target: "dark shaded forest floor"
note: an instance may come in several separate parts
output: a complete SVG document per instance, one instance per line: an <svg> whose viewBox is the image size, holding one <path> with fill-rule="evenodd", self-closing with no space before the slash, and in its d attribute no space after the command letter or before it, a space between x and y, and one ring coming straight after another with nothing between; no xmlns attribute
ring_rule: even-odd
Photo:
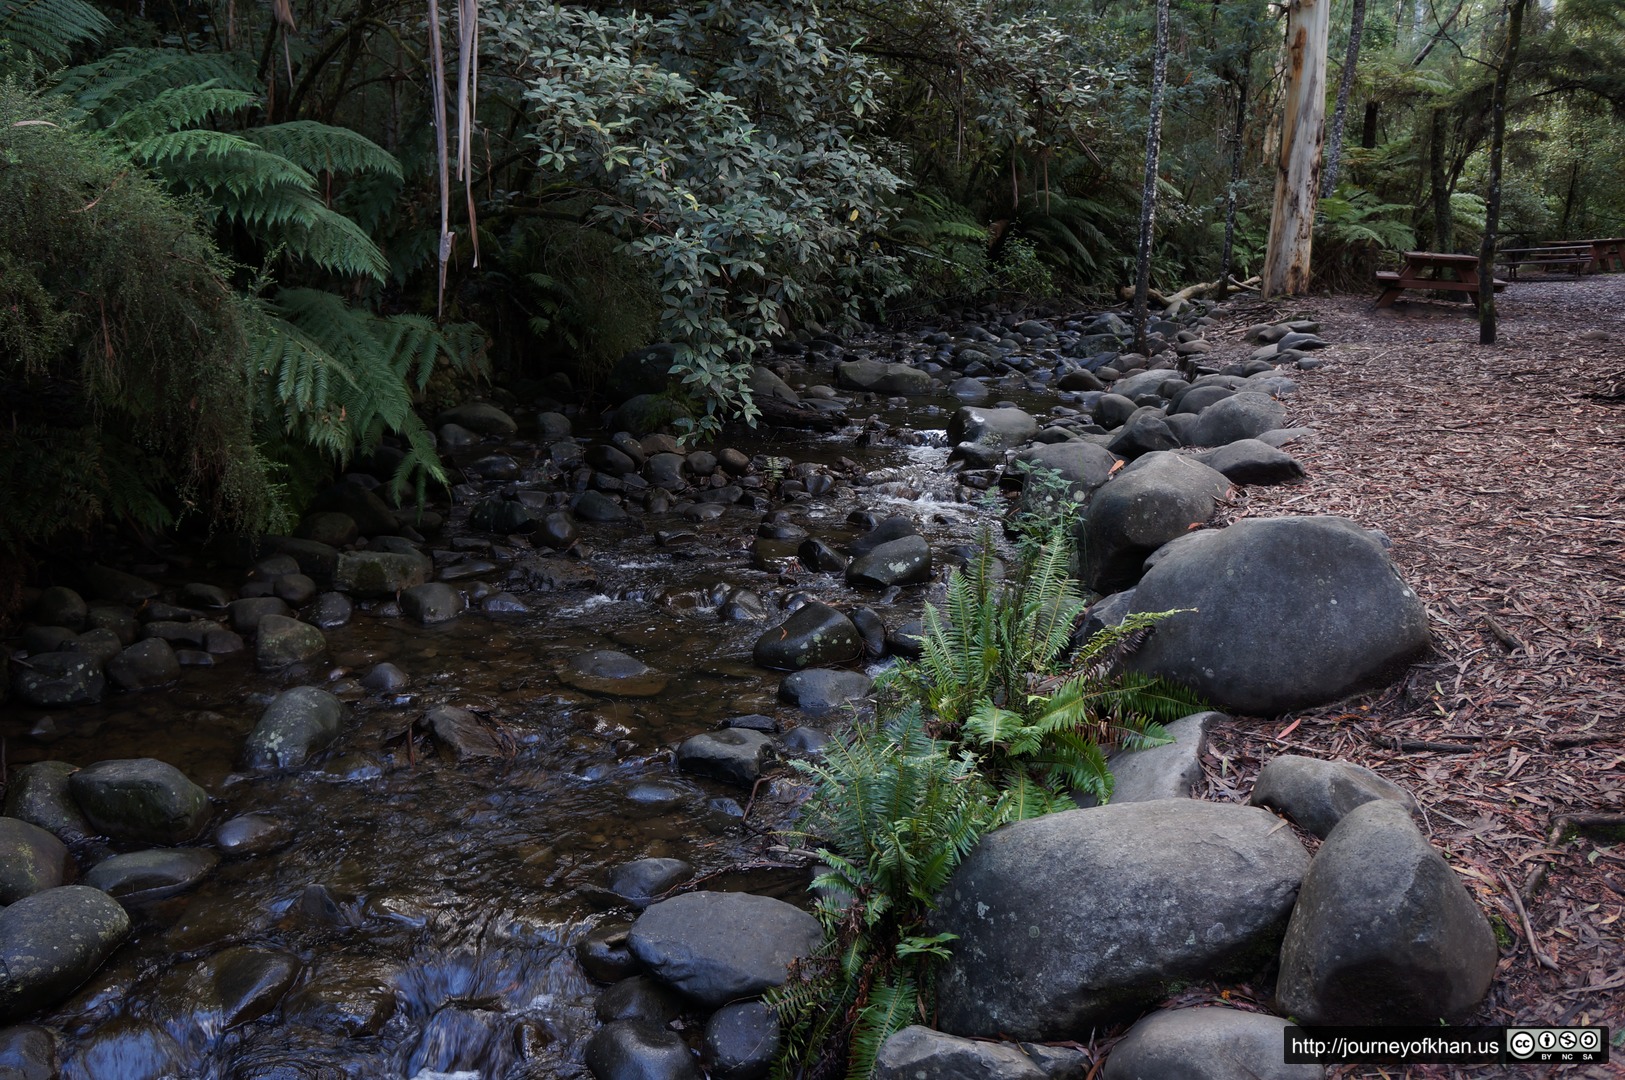
<svg viewBox="0 0 1625 1080"><path fill-rule="evenodd" d="M1617 1034L1625 1023L1625 829L1582 817L1625 813L1625 275L1511 285L1499 298L1500 342L1481 348L1476 323L1464 305L1422 300L1378 311L1367 294L1235 305L1221 355L1246 355L1239 333L1248 324L1302 315L1322 320L1327 364L1286 401L1292 421L1319 432L1288 447L1309 471L1303 484L1248 489L1225 511L1230 518L1308 513L1342 514L1392 537L1392 558L1428 607L1437 652L1400 683L1383 691L1265 723L1240 720L1217 732L1206 765L1213 798L1244 798L1262 762L1287 751L1354 761L1410 788L1425 808L1428 833L1504 932L1498 980L1476 1020L1488 1024L1606 1024ZM1505 1069L1341 1067L1335 1076L1485 1076ZM1625 1076L1616 1039L1614 1065L1554 1070L1562 1077Z"/></svg>

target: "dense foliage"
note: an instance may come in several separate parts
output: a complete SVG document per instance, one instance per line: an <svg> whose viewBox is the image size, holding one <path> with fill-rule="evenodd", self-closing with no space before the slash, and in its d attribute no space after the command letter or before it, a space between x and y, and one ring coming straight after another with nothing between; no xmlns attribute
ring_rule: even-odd
<svg viewBox="0 0 1625 1080"><path fill-rule="evenodd" d="M245 8L226 0L162 7L67 0L0 0L0 71L60 103L59 129L99 133L96 153L191 199L213 236L212 267L236 292L256 413L240 461L266 456L304 478L396 438L405 481L436 482L441 471L414 409L480 375L489 360L511 377L565 379L590 391L624 353L662 338L674 344L672 382L637 387L687 398L701 428L753 414L745 378L752 359L773 337L954 304L1017 303L1062 294L1114 299L1132 277L1154 39L1153 6L1109 0L789 0L716 0L648 9L536 0L426 7L417 0L313 0ZM1507 0L1367 5L1357 42L1349 41L1354 0L1333 0L1330 87L1345 87L1339 186L1322 202L1314 268L1322 284L1363 284L1380 253L1410 246L1472 250L1484 225L1489 101L1503 42ZM1162 290L1230 272L1243 279L1261 266L1279 130L1280 6L1174 0L1150 280ZM1613 0L1558 0L1532 9L1509 90L1501 230L1515 243L1625 232L1625 16ZM157 482L145 489L171 513L185 505Z"/></svg>

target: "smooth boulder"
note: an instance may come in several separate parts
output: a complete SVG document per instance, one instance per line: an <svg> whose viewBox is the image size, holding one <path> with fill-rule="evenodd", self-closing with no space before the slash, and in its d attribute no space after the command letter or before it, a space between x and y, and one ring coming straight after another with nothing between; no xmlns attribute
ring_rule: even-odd
<svg viewBox="0 0 1625 1080"><path fill-rule="evenodd" d="M1178 982L1257 971L1278 946L1309 858L1294 836L1272 815L1260 809L1181 798L1066 811L1008 825L984 837L941 892L931 929L958 935L939 977L938 1025L953 1035L1063 1040L1154 1003Z"/></svg>
<svg viewBox="0 0 1625 1080"><path fill-rule="evenodd" d="M929 545L924 536L912 535L887 542L853 558L846 568L846 580L850 585L883 588L895 585L921 584L930 580L932 569L932 557Z"/></svg>
<svg viewBox="0 0 1625 1080"><path fill-rule="evenodd" d="M876 1057L875 1080L996 1080L1045 1080L1045 1073L1019 1048L1013 1044L958 1037L915 1024L888 1036Z"/></svg>
<svg viewBox="0 0 1625 1080"><path fill-rule="evenodd" d="M1415 593L1402 581L1379 542L1353 522L1335 517L1244 519L1224 529L1194 535L1161 552L1136 589L1133 611L1154 612L1189 608L1158 623L1147 642L1127 662L1131 669L1184 683L1227 712L1265 716L1323 704L1385 682L1429 649L1425 608Z"/></svg>
<svg viewBox="0 0 1625 1080"><path fill-rule="evenodd" d="M1286 426L1286 409L1266 394L1241 391L1211 404L1200 412L1190 442L1194 446L1217 447L1245 439L1256 438L1266 432Z"/></svg>
<svg viewBox="0 0 1625 1080"><path fill-rule="evenodd" d="M1116 804L1174 798L1189 798L1193 789L1203 782L1202 760L1207 748L1207 733L1212 724L1224 719L1224 713L1202 712L1187 716L1166 725L1165 730L1173 742L1134 751L1120 751L1110 755L1109 764L1114 783L1110 803Z"/></svg>
<svg viewBox="0 0 1625 1080"><path fill-rule="evenodd" d="M1419 831L1404 805L1380 798L1352 809L1323 842L1307 874L1282 947L1276 1000L1280 1009L1306 1025L1419 1025L1461 1021L1480 1004L1493 981L1499 954L1495 936L1482 912L1457 875Z"/></svg>
<svg viewBox="0 0 1625 1080"><path fill-rule="evenodd" d="M1218 1006L1156 1011L1138 1022L1112 1049L1104 1070L1104 1080L1145 1080L1176 1077L1180 1080L1320 1080L1326 1071L1318 1064L1284 1064L1284 1033L1290 1022L1280 1017Z"/></svg>
<svg viewBox="0 0 1625 1080"><path fill-rule="evenodd" d="M97 889L73 884L37 893L0 910L0 1023L17 1020L61 1001L95 972L129 933L129 916L115 900Z"/></svg>
<svg viewBox="0 0 1625 1080"><path fill-rule="evenodd" d="M786 622L763 633L753 646L752 657L757 665L771 669L792 671L848 662L862 655L863 643L856 628L848 617L830 606L816 602L810 602L797 609Z"/></svg>
<svg viewBox="0 0 1625 1080"><path fill-rule="evenodd" d="M426 582L431 568L429 560L421 555L402 552L368 550L357 552L344 552L339 554L333 576L335 589L363 598L392 598L400 592Z"/></svg>
<svg viewBox="0 0 1625 1080"><path fill-rule="evenodd" d="M947 428L947 437L950 444L972 442L995 447L1016 448L1028 443L1039 433L1039 423L1033 416L1018 408L984 408L967 406L957 410L950 419Z"/></svg>
<svg viewBox="0 0 1625 1080"><path fill-rule="evenodd" d="M774 756L772 739L760 732L735 727L691 736L678 747L676 757L680 770L742 787L749 788L760 778L763 768Z"/></svg>
<svg viewBox="0 0 1625 1080"><path fill-rule="evenodd" d="M823 942L823 932L817 920L803 910L776 899L744 893L698 891L650 906L632 926L629 936L631 951L657 976L708 1008L717 1008L733 1000L756 996L785 982L791 961L811 955Z"/></svg>
<svg viewBox="0 0 1625 1080"><path fill-rule="evenodd" d="M248 769L261 770L299 767L314 753L326 747L336 738L342 726L345 707L337 697L321 689L307 686L293 688L278 695L267 706L247 741L244 753L244 764Z"/></svg>
<svg viewBox="0 0 1625 1080"><path fill-rule="evenodd" d="M49 652L11 663L12 690L18 700L29 705L51 708L90 704L100 701L106 685L106 680L95 657L85 653Z"/></svg>
<svg viewBox="0 0 1625 1080"><path fill-rule="evenodd" d="M220 857L210 850L199 848L155 849L115 855L101 861L84 876L83 883L123 901L152 899L180 892L201 882L218 864Z"/></svg>
<svg viewBox="0 0 1625 1080"><path fill-rule="evenodd" d="M1352 809L1376 799L1390 799L1402 805L1413 814L1420 813L1416 801L1408 791L1366 768L1343 761L1332 761L1287 754L1272 758L1260 772L1250 799L1252 805L1272 808L1316 836L1326 837Z"/></svg>
<svg viewBox="0 0 1625 1080"><path fill-rule="evenodd" d="M310 660L322 654L327 648L325 635L316 627L292 618L267 614L259 623L255 647L256 663L260 670L269 671Z"/></svg>
<svg viewBox="0 0 1625 1080"><path fill-rule="evenodd" d="M702 1075L692 1055L679 1035L647 1020L618 1020L602 1026L588 1041L585 1052L585 1063L596 1080L702 1080Z"/></svg>
<svg viewBox="0 0 1625 1080"><path fill-rule="evenodd" d="M4 806L5 815L40 827L51 833L66 844L74 843L92 834L93 828L74 801L68 780L78 768L66 762L49 760L21 766L9 777Z"/></svg>
<svg viewBox="0 0 1625 1080"><path fill-rule="evenodd" d="M865 699L873 688L873 680L861 672L816 668L810 668L789 675L781 682L777 697L781 702L814 712L838 708Z"/></svg>
<svg viewBox="0 0 1625 1080"><path fill-rule="evenodd" d="M199 836L211 815L207 793L173 766L152 758L103 760L79 770L69 777L70 792L88 821L101 833L114 838L161 845L182 844Z"/></svg>
<svg viewBox="0 0 1625 1080"><path fill-rule="evenodd" d="M1221 474L1184 456L1164 452L1145 455L1096 491L1075 529L1078 545L1081 581L1098 592L1112 592L1135 585L1147 554L1208 521L1231 485Z"/></svg>
<svg viewBox="0 0 1625 1080"><path fill-rule="evenodd" d="M10 904L36 893L62 885L71 871L72 863L66 847L59 838L39 826L11 817L0 817L0 905Z"/></svg>

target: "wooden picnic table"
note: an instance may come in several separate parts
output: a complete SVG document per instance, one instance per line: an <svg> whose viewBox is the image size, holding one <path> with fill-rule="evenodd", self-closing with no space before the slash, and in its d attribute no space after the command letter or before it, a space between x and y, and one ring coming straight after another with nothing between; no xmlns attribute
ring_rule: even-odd
<svg viewBox="0 0 1625 1080"><path fill-rule="evenodd" d="M1594 258L1591 242L1552 243L1534 247L1516 248L1504 248L1499 253L1499 260L1506 267L1512 281L1517 282L1520 266L1530 266L1546 271L1567 271L1577 276L1591 272L1590 268Z"/></svg>
<svg viewBox="0 0 1625 1080"><path fill-rule="evenodd" d="M1594 239L1583 242L1590 246L1592 256L1585 272L1590 273L1606 272L1616 269L1625 270L1625 238L1614 238Z"/></svg>
<svg viewBox="0 0 1625 1080"><path fill-rule="evenodd" d="M1375 305L1380 308L1391 306L1405 289L1464 293L1476 309L1479 299L1478 267L1479 259L1477 255L1413 251L1404 253L1405 263L1399 271L1378 271L1376 277L1383 290ZM1495 279L1494 288L1499 292L1508 282Z"/></svg>

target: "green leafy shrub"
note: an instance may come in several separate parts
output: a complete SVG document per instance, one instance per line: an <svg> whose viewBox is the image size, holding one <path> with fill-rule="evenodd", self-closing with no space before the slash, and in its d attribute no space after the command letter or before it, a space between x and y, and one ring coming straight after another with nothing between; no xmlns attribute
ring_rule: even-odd
<svg viewBox="0 0 1625 1080"><path fill-rule="evenodd" d="M74 123L59 103L0 81L0 213L9 222L0 240L0 393L5 418L0 427L0 549L12 563L26 545L42 543L109 517L151 530L164 527L189 510L203 511L230 527L252 531L269 524L276 503L255 438L250 387L243 361L254 314L230 285L229 272L195 215L160 190L103 141Z"/></svg>

